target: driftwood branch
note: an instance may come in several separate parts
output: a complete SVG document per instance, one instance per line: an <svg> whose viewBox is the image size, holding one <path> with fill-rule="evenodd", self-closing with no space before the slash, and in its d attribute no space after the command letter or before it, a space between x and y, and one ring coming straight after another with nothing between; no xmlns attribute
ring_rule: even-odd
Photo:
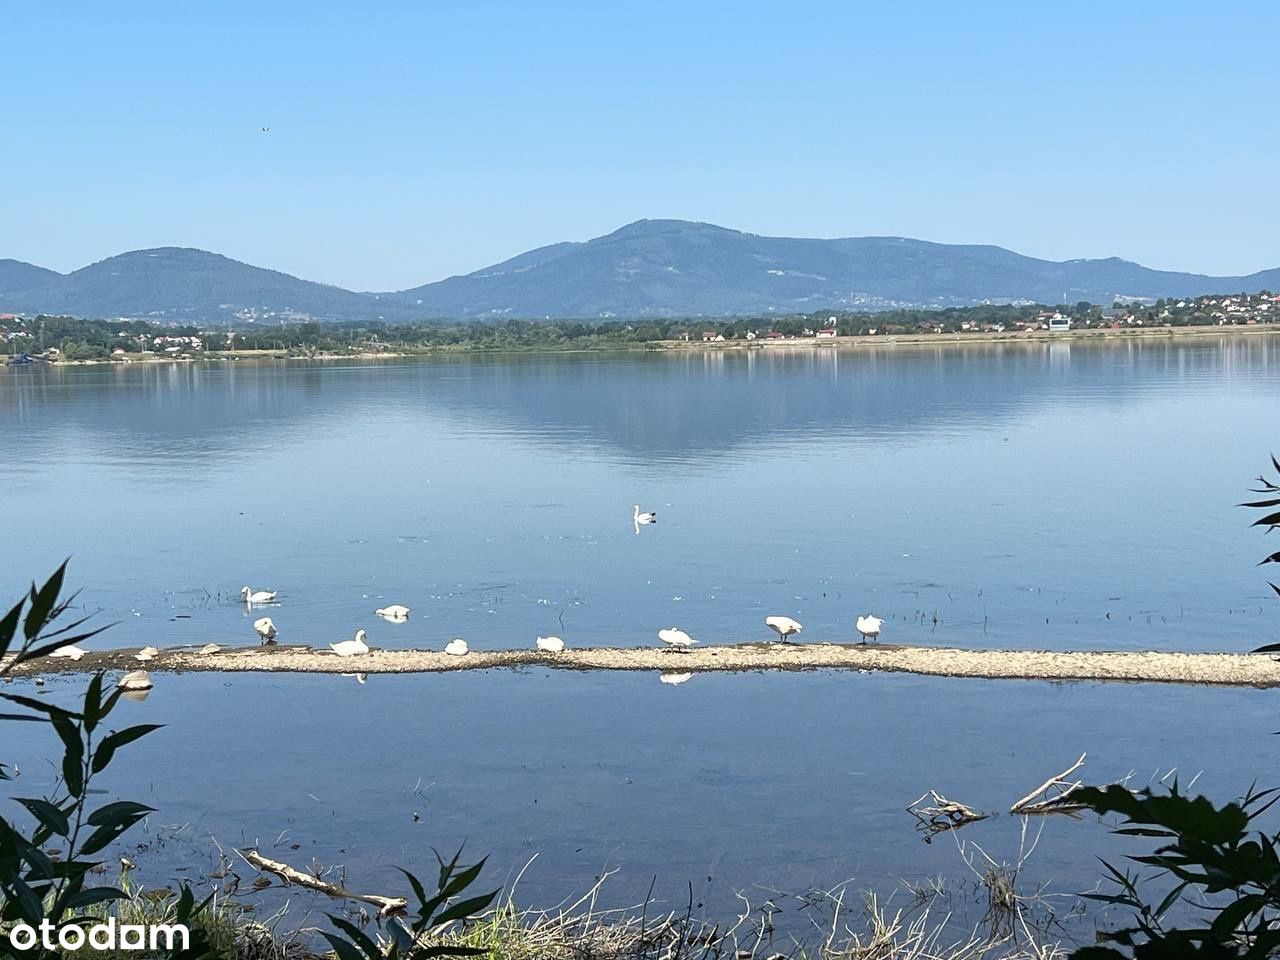
<svg viewBox="0 0 1280 960"><path fill-rule="evenodd" d="M275 874L288 884L294 884L318 891L336 899L347 899L367 903L377 907L379 916L385 917L402 912L408 907L405 898L353 893L342 887L296 869L286 864L263 856L254 848L236 851L252 866L259 870Z"/></svg>
<svg viewBox="0 0 1280 960"><path fill-rule="evenodd" d="M917 819L917 829L923 833L926 842L930 842L934 834L954 830L970 823L986 819L990 815L974 809L963 803L951 800L931 789L905 808ZM927 798L932 798L932 805L924 805Z"/></svg>
<svg viewBox="0 0 1280 960"><path fill-rule="evenodd" d="M1083 809L1083 805L1068 798L1084 784L1082 780L1069 781L1068 778L1084 764L1087 754L1082 754L1080 758L1069 768L1049 779L1010 807L1010 813L1021 815L1031 815L1066 812L1070 812Z"/></svg>

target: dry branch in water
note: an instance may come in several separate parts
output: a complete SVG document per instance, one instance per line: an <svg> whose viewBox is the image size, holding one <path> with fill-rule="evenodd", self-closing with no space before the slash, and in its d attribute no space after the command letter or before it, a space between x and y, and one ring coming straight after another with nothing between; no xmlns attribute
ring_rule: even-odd
<svg viewBox="0 0 1280 960"><path fill-rule="evenodd" d="M1083 805L1069 799L1070 795L1083 785L1083 780L1068 782L1068 778L1084 764L1087 754L1082 753L1081 757L1069 768L1049 779L1032 792L1016 802L1010 808L1011 813L1021 815L1033 815L1055 813L1069 813L1083 809Z"/></svg>
<svg viewBox="0 0 1280 960"><path fill-rule="evenodd" d="M931 789L905 808L917 819L917 829L925 834L924 838L926 842L930 842L934 834L954 830L967 824L988 818L989 814L978 811L961 802L951 800ZM928 796L932 798L933 805L922 805Z"/></svg>
<svg viewBox="0 0 1280 960"><path fill-rule="evenodd" d="M254 848L236 851L249 864L259 870L274 873L288 884L293 884L315 890L336 899L347 899L367 903L378 907L379 916L386 917L403 911L408 907L405 898L383 896L371 894L357 894L307 873L302 872L286 864L263 856Z"/></svg>

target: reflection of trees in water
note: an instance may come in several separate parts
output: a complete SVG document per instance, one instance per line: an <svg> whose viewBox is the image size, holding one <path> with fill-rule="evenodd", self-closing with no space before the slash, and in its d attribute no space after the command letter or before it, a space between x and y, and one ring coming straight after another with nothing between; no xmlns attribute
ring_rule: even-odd
<svg viewBox="0 0 1280 960"><path fill-rule="evenodd" d="M1057 403L1111 405L1132 395L1216 377L1254 377L1269 370L1280 347L1266 337L1224 338L1212 341L937 345L836 349L809 346L642 354L463 356L412 362L274 362L83 367L17 372L0 379L0 404L15 409L24 428L45 436L62 431L84 431L78 442L126 442L195 461L230 447L240 451L288 442L304 425L321 418L376 422L391 417L412 421L478 419L541 443L596 443L632 456L671 458L729 452L742 445L837 435L891 442L940 429L999 422Z"/></svg>

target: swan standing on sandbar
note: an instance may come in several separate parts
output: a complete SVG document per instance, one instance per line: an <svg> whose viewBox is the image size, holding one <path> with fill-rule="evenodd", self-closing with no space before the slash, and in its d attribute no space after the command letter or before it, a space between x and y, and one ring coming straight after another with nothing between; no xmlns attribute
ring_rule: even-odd
<svg viewBox="0 0 1280 960"><path fill-rule="evenodd" d="M368 654L370 650L366 642L366 632L363 628L356 631L354 639L331 643L330 646L334 653L341 657L347 657Z"/></svg>
<svg viewBox="0 0 1280 960"><path fill-rule="evenodd" d="M661 641L673 648L684 652L686 648L697 643L687 632L675 627L658 630L658 636Z"/></svg>
<svg viewBox="0 0 1280 960"><path fill-rule="evenodd" d="M253 590L250 586L246 586L241 589L241 596L243 601L248 604L259 603L269 603L275 600L278 591Z"/></svg>
<svg viewBox="0 0 1280 960"><path fill-rule="evenodd" d="M379 608L374 611L375 615L391 621L403 621L408 619L410 612L410 608L400 604L392 604L383 608Z"/></svg>
<svg viewBox="0 0 1280 960"><path fill-rule="evenodd" d="M270 617L264 617L257 620L252 624L254 629L261 639L263 643L270 644L274 643L277 636L277 629Z"/></svg>
<svg viewBox="0 0 1280 960"><path fill-rule="evenodd" d="M459 638L451 641L444 648L445 653L452 656L466 656L469 652L469 647L465 640Z"/></svg>
<svg viewBox="0 0 1280 960"><path fill-rule="evenodd" d="M856 629L861 634L863 643L866 643L868 638L877 639L884 621L877 617L869 615L867 616L859 616L856 621Z"/></svg>
<svg viewBox="0 0 1280 960"><path fill-rule="evenodd" d="M550 636L544 637L539 635L536 639L536 649L540 651L552 653L562 653L565 649L564 641L560 637Z"/></svg>
<svg viewBox="0 0 1280 960"><path fill-rule="evenodd" d="M803 629L802 624L791 618L784 616L770 616L765 618L765 624L779 636L780 641L784 643L788 642L788 637L794 634L798 634Z"/></svg>
<svg viewBox="0 0 1280 960"><path fill-rule="evenodd" d="M74 661L78 661L86 655L87 651L73 644L57 647L49 656L52 658L66 658Z"/></svg>

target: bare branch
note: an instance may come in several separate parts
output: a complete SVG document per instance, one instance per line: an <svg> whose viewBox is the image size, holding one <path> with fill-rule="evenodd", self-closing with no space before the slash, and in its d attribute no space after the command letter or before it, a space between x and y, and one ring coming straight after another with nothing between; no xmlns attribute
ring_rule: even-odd
<svg viewBox="0 0 1280 960"><path fill-rule="evenodd" d="M408 907L405 898L353 893L338 885L327 882L283 863L263 856L256 849L248 848L236 852L249 864L259 870L275 874L288 884L294 884L318 891L336 899L347 899L367 903L378 907L379 916L385 917L402 912Z"/></svg>

